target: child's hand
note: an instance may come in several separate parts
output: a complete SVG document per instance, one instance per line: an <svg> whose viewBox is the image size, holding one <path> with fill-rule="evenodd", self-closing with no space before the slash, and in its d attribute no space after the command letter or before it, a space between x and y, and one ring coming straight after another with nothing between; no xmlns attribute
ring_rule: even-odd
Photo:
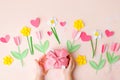
<svg viewBox="0 0 120 80"><path fill-rule="evenodd" d="M68 67L65 69L63 69L63 73L65 76L65 80L71 80L72 78L72 74L74 70L75 66L75 63L72 56L70 54L69 58L70 56L70 59Z"/></svg>
<svg viewBox="0 0 120 80"><path fill-rule="evenodd" d="M37 60L35 60L36 66L36 79L34 80L44 80L45 74L46 76L47 72L45 72L43 65L44 64L42 64Z"/></svg>

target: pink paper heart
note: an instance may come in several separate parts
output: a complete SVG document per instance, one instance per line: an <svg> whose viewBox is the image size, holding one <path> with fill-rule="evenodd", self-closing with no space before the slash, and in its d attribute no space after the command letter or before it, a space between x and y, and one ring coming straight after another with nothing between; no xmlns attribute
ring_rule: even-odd
<svg viewBox="0 0 120 80"><path fill-rule="evenodd" d="M64 22L60 22L60 24L63 28L66 24L65 20Z"/></svg>
<svg viewBox="0 0 120 80"><path fill-rule="evenodd" d="M40 22L40 18L36 18L35 20L31 20L31 24L35 27L37 27L35 28L39 27Z"/></svg>
<svg viewBox="0 0 120 80"><path fill-rule="evenodd" d="M10 38L10 36L8 35L4 36L6 37L2 37L1 36L0 41L4 43L8 43L8 42Z"/></svg>
<svg viewBox="0 0 120 80"><path fill-rule="evenodd" d="M90 41L91 40L91 36L86 34L85 32L81 32L81 33L80 37L82 41Z"/></svg>
<svg viewBox="0 0 120 80"><path fill-rule="evenodd" d="M48 31L47 33L50 37L52 35L52 31Z"/></svg>
<svg viewBox="0 0 120 80"><path fill-rule="evenodd" d="M114 32L109 30L105 30L105 33L107 37L110 37L114 35Z"/></svg>

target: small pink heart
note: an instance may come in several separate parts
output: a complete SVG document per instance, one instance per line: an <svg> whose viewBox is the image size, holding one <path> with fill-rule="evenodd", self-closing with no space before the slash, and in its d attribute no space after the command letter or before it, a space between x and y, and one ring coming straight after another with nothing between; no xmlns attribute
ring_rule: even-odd
<svg viewBox="0 0 120 80"><path fill-rule="evenodd" d="M52 31L48 31L47 33L50 37L52 35Z"/></svg>
<svg viewBox="0 0 120 80"><path fill-rule="evenodd" d="M35 27L37 27L35 28L39 27L40 22L40 18L36 18L35 20L31 20L31 24Z"/></svg>
<svg viewBox="0 0 120 80"><path fill-rule="evenodd" d="M114 35L114 32L113 31L105 30L105 33L107 37L110 37Z"/></svg>
<svg viewBox="0 0 120 80"><path fill-rule="evenodd" d="M8 43L8 42L10 38L10 36L8 35L4 36L6 37L2 37L1 36L0 41L4 43Z"/></svg>
<svg viewBox="0 0 120 80"><path fill-rule="evenodd" d="M92 39L90 35L88 35L84 32L81 32L81 33L80 37L82 41L90 41Z"/></svg>
<svg viewBox="0 0 120 80"><path fill-rule="evenodd" d="M65 20L64 22L60 22L60 24L63 28L66 24Z"/></svg>

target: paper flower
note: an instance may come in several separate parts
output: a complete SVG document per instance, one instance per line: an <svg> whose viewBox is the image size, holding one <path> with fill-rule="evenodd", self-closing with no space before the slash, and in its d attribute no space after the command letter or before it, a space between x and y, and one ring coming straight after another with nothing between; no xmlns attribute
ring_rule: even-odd
<svg viewBox="0 0 120 80"><path fill-rule="evenodd" d="M7 57L6 55L3 59L3 64L6 65L11 65L13 63L14 59L9 55Z"/></svg>
<svg viewBox="0 0 120 80"><path fill-rule="evenodd" d="M102 38L102 35L100 31L95 31L94 34L94 39L98 39Z"/></svg>
<svg viewBox="0 0 120 80"><path fill-rule="evenodd" d="M31 37L30 34L31 30L32 29L26 26L24 26L21 31L21 32L23 35L23 36L27 37L28 47L29 45L30 52L33 56L34 53L33 44L32 39L32 35ZM29 37L30 36L30 39Z"/></svg>
<svg viewBox="0 0 120 80"><path fill-rule="evenodd" d="M84 28L84 24L82 20L75 20L74 23L74 28L79 31L83 28Z"/></svg>
<svg viewBox="0 0 120 80"><path fill-rule="evenodd" d="M40 41L42 38L42 32L41 31L37 31L36 34L38 40Z"/></svg>
<svg viewBox="0 0 120 80"><path fill-rule="evenodd" d="M103 44L102 47L101 52L102 54L106 52L104 51L107 51L107 46L108 48L107 44Z"/></svg>
<svg viewBox="0 0 120 80"><path fill-rule="evenodd" d="M52 27L55 27L57 24L58 23L56 18L55 17L51 17L53 18L50 18L49 22L48 20L48 25Z"/></svg>
<svg viewBox="0 0 120 80"><path fill-rule="evenodd" d="M78 55L76 59L74 60L76 61L78 65L83 65L87 63L86 56Z"/></svg>
<svg viewBox="0 0 120 80"><path fill-rule="evenodd" d="M116 52L120 49L120 44L118 43L112 43L111 47L111 51L115 53Z"/></svg>
<svg viewBox="0 0 120 80"><path fill-rule="evenodd" d="M58 43L60 44L60 40L57 33L55 26L57 25L57 19L53 17L54 18L51 18L48 22L48 24L51 28L52 32L54 35Z"/></svg>
<svg viewBox="0 0 120 80"><path fill-rule="evenodd" d="M40 60L40 64L41 62L44 66L45 70L48 70L52 68L58 68L56 69L61 68L64 66L67 67L69 62L69 60L68 55L69 55L67 51L64 49L55 49L54 51L50 51L46 54L44 58Z"/></svg>
<svg viewBox="0 0 120 80"><path fill-rule="evenodd" d="M26 26L24 26L21 31L21 34L22 32L23 36L27 36L26 37L30 35L31 30L32 29Z"/></svg>
<svg viewBox="0 0 120 80"><path fill-rule="evenodd" d="M14 39L15 44L18 46L22 43L21 42L20 36L15 36Z"/></svg>

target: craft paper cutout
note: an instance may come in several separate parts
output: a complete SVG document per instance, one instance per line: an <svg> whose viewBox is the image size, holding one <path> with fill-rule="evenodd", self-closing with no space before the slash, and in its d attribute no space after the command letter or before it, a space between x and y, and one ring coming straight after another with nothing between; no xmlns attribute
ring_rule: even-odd
<svg viewBox="0 0 120 80"><path fill-rule="evenodd" d="M81 20L75 20L74 23L74 28L78 31L80 31L83 27L84 29L84 22Z"/></svg>
<svg viewBox="0 0 120 80"><path fill-rule="evenodd" d="M100 59L98 63L95 63L97 62L90 60L92 61L89 61L90 66L96 70L96 73L104 67L106 60L104 59L102 59L103 53L105 53L106 50L107 52L107 44L103 44L102 46Z"/></svg>
<svg viewBox="0 0 120 80"><path fill-rule="evenodd" d="M74 30L72 34L73 41L74 40L79 40L81 32Z"/></svg>
<svg viewBox="0 0 120 80"><path fill-rule="evenodd" d="M50 36L53 34L51 33L53 32L49 31L46 33Z"/></svg>
<svg viewBox="0 0 120 80"><path fill-rule="evenodd" d="M30 36L31 28L28 27L27 26L24 26L21 31L21 34L23 34L23 36L27 37L28 46L29 46L30 52L32 56L34 54L33 43L32 43L32 36ZM29 36L30 36L30 37Z"/></svg>
<svg viewBox="0 0 120 80"><path fill-rule="evenodd" d="M23 66L24 64L23 63L23 59L27 56L28 52L28 49L26 49L22 52L21 53L20 47L21 41L20 36L17 36L13 38L15 43L18 48L18 51L11 51L12 56L17 59L21 61L21 65Z"/></svg>
<svg viewBox="0 0 120 80"><path fill-rule="evenodd" d="M94 39L98 39L102 38L102 33L101 32L96 30L94 33Z"/></svg>
<svg viewBox="0 0 120 80"><path fill-rule="evenodd" d="M66 24L66 21L62 22L60 22L60 24L63 28Z"/></svg>
<svg viewBox="0 0 120 80"><path fill-rule="evenodd" d="M84 65L87 63L86 56L80 55L79 54L75 60L79 66Z"/></svg>
<svg viewBox="0 0 120 80"><path fill-rule="evenodd" d="M76 45L69 40L67 40L67 41L66 45L67 43L67 48L69 53L72 53L76 51L80 48L80 44L78 44Z"/></svg>
<svg viewBox="0 0 120 80"><path fill-rule="evenodd" d="M0 40L2 43L8 43L9 39L10 41L10 36L8 35L4 36L6 37L1 37Z"/></svg>
<svg viewBox="0 0 120 80"><path fill-rule="evenodd" d="M57 24L58 23L56 18L52 17L54 18L52 18L48 21L48 25L51 26L52 33L53 33L58 43L60 44L60 39L59 38L55 27Z"/></svg>
<svg viewBox="0 0 120 80"><path fill-rule="evenodd" d="M120 55L117 55L116 57L115 53L118 52L119 48L120 50L120 43L114 43L109 47L111 47L111 51L113 52L107 51L106 55L108 62L110 65L110 71L112 69L112 65L118 61L120 60Z"/></svg>
<svg viewBox="0 0 120 80"><path fill-rule="evenodd" d="M38 28L40 23L40 18L36 18L35 20L31 20L31 24L35 27Z"/></svg>
<svg viewBox="0 0 120 80"><path fill-rule="evenodd" d="M114 35L114 31L106 30L105 29L105 33L107 37L110 37Z"/></svg>
<svg viewBox="0 0 120 80"><path fill-rule="evenodd" d="M6 65L10 66L13 62L14 60L9 54L7 57L6 55L3 59L3 64Z"/></svg>
<svg viewBox="0 0 120 80"><path fill-rule="evenodd" d="M36 44L34 45L35 49L36 49L41 52L45 54L47 50L49 47L49 41L47 39L44 43L40 42L40 44Z"/></svg>
<svg viewBox="0 0 120 80"><path fill-rule="evenodd" d="M82 41L89 41L93 38L91 36L86 34L85 32L81 32L81 33L80 37Z"/></svg>
<svg viewBox="0 0 120 80"><path fill-rule="evenodd" d="M69 56L68 58L69 52L68 54L67 50L63 49L55 49L54 51L50 51L43 57L44 58L40 60L39 63L44 65L44 67L46 71L52 68L57 68L55 69L62 68L63 66L67 67L69 62Z"/></svg>
<svg viewBox="0 0 120 80"><path fill-rule="evenodd" d="M37 31L36 34L38 40L41 41L42 39L42 31Z"/></svg>

